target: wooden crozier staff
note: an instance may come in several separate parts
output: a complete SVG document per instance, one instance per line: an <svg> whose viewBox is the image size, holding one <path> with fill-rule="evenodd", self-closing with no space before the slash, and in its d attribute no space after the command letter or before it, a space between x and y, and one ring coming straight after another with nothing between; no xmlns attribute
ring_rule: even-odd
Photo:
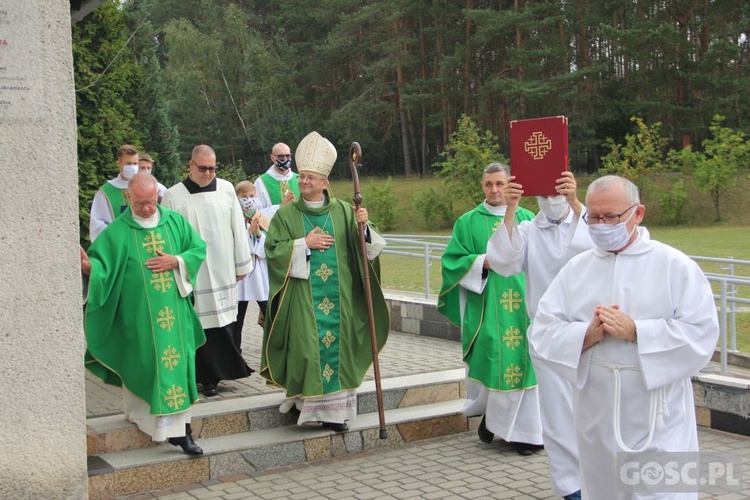
<svg viewBox="0 0 750 500"><path fill-rule="evenodd" d="M364 277L364 284L373 361L373 367L377 401L380 432L379 439L387 439L387 432L385 424L384 408L379 366L377 345L372 298L370 287L369 265L366 248L365 233L365 223L358 223L358 231ZM362 151L360 145L356 142L352 142L349 153L349 161L354 187L354 195L352 200L355 206L355 210L361 207L363 199L361 195L358 174L358 169L362 164Z"/></svg>

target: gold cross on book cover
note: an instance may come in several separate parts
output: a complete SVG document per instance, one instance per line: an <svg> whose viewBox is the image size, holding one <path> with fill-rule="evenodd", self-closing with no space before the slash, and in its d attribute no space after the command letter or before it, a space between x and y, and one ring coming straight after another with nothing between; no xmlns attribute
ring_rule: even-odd
<svg viewBox="0 0 750 500"><path fill-rule="evenodd" d="M555 186L556 179L560 178L562 172L568 170L568 121L566 116L557 116L532 119L510 121L511 173L516 177L515 181L523 186L524 196L535 196L556 195Z"/></svg>

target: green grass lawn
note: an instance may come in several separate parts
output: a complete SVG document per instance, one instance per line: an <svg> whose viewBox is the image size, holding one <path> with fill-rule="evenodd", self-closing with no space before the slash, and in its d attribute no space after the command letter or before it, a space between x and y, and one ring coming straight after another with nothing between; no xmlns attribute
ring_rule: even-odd
<svg viewBox="0 0 750 500"><path fill-rule="evenodd" d="M645 224L649 229L652 238L671 245L692 256L731 258L750 261L750 225L738 225L726 222L711 225L671 226L649 225L648 215ZM381 262L383 288L413 292L421 294L425 294L425 260L400 256L384 255ZM390 233L397 234L450 235L450 229L427 231L420 227L417 213L409 203L413 193L427 185L434 185L438 180L432 178L420 179L402 179L394 178L391 182L392 188L398 199L398 228ZM738 346L741 351L750 353L750 312L739 312L737 316ZM433 261L429 267L430 277L430 294L434 299L439 291L441 283L441 271L439 261ZM351 198L352 191L351 182L341 181L333 181L332 188L334 194L345 199ZM725 274L727 271L712 263L700 263L705 272ZM750 276L750 266L739 266L733 271L740 276ZM750 286L739 289L739 296L750 297ZM362 187L365 207L368 182L364 181ZM374 185L385 180L369 181L370 186ZM462 210L468 210L470 206L466 203ZM436 250L433 255L441 255ZM719 290L714 283L714 291Z"/></svg>

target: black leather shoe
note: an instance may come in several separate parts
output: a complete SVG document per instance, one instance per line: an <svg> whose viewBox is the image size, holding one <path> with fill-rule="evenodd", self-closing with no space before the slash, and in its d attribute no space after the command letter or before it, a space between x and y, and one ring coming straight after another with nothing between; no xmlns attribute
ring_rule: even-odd
<svg viewBox="0 0 750 500"><path fill-rule="evenodd" d="M544 449L544 445L536 445L527 443L519 442L509 442L510 445L516 450L519 455L524 456L530 456L535 452Z"/></svg>
<svg viewBox="0 0 750 500"><path fill-rule="evenodd" d="M168 441L171 444L175 446L180 446L186 454L191 455L203 455L203 449L197 445L192 438L191 434L187 434L186 436L174 438L169 438Z"/></svg>
<svg viewBox="0 0 750 500"><path fill-rule="evenodd" d="M348 427L346 423L341 423L323 422L322 424L324 428L326 428L332 430L336 432L343 432L348 431Z"/></svg>
<svg viewBox="0 0 750 500"><path fill-rule="evenodd" d="M217 384L205 383L207 384L203 384L203 394L207 397L217 396L218 392Z"/></svg>
<svg viewBox="0 0 750 500"><path fill-rule="evenodd" d="M485 423L486 415L484 415L477 430L480 441L488 444L492 442L494 438L494 433L488 430Z"/></svg>

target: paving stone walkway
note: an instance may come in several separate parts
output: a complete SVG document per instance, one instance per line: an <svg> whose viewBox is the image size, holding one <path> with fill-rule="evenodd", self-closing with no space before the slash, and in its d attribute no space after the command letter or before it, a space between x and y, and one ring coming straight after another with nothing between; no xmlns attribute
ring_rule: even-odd
<svg viewBox="0 0 750 500"><path fill-rule="evenodd" d="M490 499L553 499L544 451L529 457L522 457L503 443L481 444L474 431L390 448L376 449L358 454L257 472L252 475L233 476L125 498L132 500L159 498L165 500L218 499L441 499L445 498ZM379 358L382 378L440 371L463 367L460 343L412 334L392 333ZM700 498L727 500L750 498L750 438L699 428L699 436L702 451L729 451L744 455L742 477L745 492L702 493ZM123 413L123 405L119 389L105 385L87 372L87 416L91 417ZM256 373L245 379L221 383L219 396L210 400L226 399L275 392ZM260 362L261 329L252 321L257 315L257 307L251 303L243 336L243 355L252 368L257 369ZM366 379L373 378L371 369Z"/></svg>
<svg viewBox="0 0 750 500"><path fill-rule="evenodd" d="M131 500L159 499L164 500L225 499L396 499L554 499L549 483L545 452L523 458L504 443L482 444L474 431L451 436L426 440L393 448L384 448L333 459L262 471L253 476L243 475L123 498ZM742 483L745 491L727 491L701 494L700 499L733 500L750 498L750 438L699 428L700 447L704 451L730 451L737 455L744 454Z"/></svg>

